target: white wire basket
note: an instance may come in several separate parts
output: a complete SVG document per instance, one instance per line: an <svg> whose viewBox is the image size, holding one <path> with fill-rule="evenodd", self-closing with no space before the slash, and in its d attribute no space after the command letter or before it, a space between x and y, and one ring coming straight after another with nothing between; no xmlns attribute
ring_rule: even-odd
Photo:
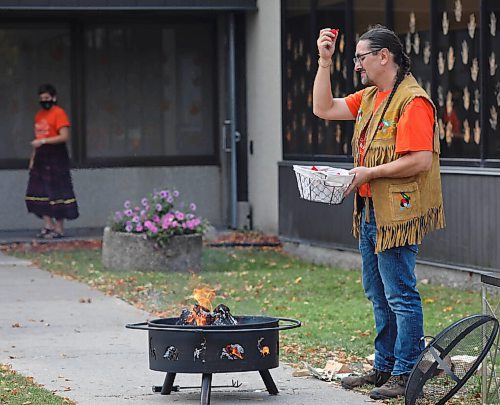
<svg viewBox="0 0 500 405"><path fill-rule="evenodd" d="M344 198L343 195L353 180L354 175L350 175L347 170L335 168L327 166L306 166L294 165L293 168L296 176L300 197L306 200L330 204L341 204Z"/></svg>

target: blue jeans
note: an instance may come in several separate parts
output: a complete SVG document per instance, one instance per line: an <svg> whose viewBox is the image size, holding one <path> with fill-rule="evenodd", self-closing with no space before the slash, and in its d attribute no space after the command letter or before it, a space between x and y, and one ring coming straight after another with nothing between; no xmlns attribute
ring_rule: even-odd
<svg viewBox="0 0 500 405"><path fill-rule="evenodd" d="M388 249L375 255L376 237L376 226L374 210L370 207L370 223L365 222L365 208L363 208L360 233L359 248L362 258L362 278L364 291L368 299L372 302L377 333L375 340L375 358L374 367L378 370L398 375L410 373L419 355L424 348L423 335L423 314L420 295L416 287L415 267L418 250L417 245L409 245Z"/></svg>

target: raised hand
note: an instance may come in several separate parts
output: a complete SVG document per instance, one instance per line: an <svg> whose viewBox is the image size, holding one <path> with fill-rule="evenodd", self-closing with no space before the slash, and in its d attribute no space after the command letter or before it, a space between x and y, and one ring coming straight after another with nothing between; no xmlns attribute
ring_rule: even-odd
<svg viewBox="0 0 500 405"><path fill-rule="evenodd" d="M331 59L335 50L335 46L338 35L339 29L334 29L326 28L321 30L317 42L318 50L320 58L327 60Z"/></svg>

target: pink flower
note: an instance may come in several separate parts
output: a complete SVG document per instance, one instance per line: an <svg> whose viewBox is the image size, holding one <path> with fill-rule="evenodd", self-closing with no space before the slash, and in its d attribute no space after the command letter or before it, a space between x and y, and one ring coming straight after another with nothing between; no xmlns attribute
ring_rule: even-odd
<svg viewBox="0 0 500 405"><path fill-rule="evenodd" d="M175 215L176 219L180 221L184 220L184 213L180 212L181 211L176 211Z"/></svg>
<svg viewBox="0 0 500 405"><path fill-rule="evenodd" d="M154 223L148 220L144 224L144 228L145 228L154 234L158 233L158 229L154 224Z"/></svg>
<svg viewBox="0 0 500 405"><path fill-rule="evenodd" d="M188 229L193 230L200 224L200 220L197 218L195 218L188 221L187 224Z"/></svg>
<svg viewBox="0 0 500 405"><path fill-rule="evenodd" d="M136 232L143 232L143 227L140 223L136 225Z"/></svg>
<svg viewBox="0 0 500 405"><path fill-rule="evenodd" d="M171 225L174 218L174 215L170 213L168 213L162 217L161 221L161 225L163 229L168 229Z"/></svg>
<svg viewBox="0 0 500 405"><path fill-rule="evenodd" d="M153 222L155 223L159 223L160 221L160 217L158 215L154 215L153 218Z"/></svg>

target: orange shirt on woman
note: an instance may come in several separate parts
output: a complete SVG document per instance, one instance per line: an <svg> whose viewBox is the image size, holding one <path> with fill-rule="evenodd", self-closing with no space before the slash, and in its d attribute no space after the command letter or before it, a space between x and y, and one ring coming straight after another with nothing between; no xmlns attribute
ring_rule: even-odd
<svg viewBox="0 0 500 405"><path fill-rule="evenodd" d="M396 145L396 153L401 154L418 151L433 151L434 113L432 105L425 99L418 97L409 103L403 112L397 124ZM349 109L354 117L356 116L360 106L364 89L345 97L345 100ZM376 110L385 98L390 94L391 90L379 92L376 99L374 109ZM360 186L358 192L361 197L371 197L371 191L368 183ZM367 135L363 133L360 138L360 151L359 164L363 166L364 150L364 145Z"/></svg>
<svg viewBox="0 0 500 405"><path fill-rule="evenodd" d="M35 119L34 132L35 130L35 138L38 139L54 137L58 135L61 128L70 126L70 122L66 113L61 107L54 105L48 110L41 110L36 114Z"/></svg>

